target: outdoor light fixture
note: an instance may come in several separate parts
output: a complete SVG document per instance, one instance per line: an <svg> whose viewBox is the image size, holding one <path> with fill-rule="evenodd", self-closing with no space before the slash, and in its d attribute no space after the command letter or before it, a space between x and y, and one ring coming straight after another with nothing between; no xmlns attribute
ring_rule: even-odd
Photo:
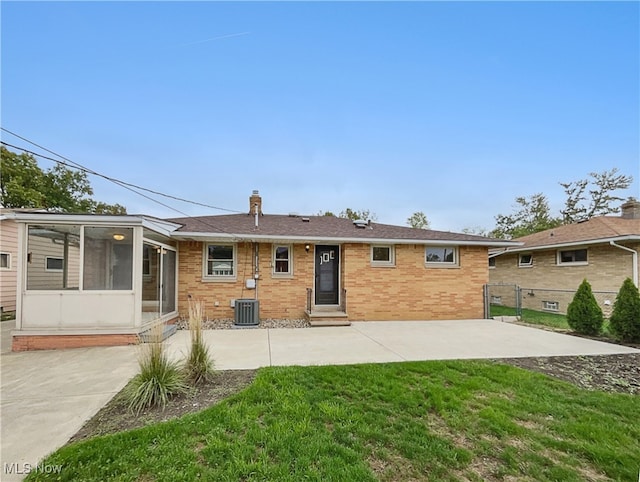
<svg viewBox="0 0 640 482"><path fill-rule="evenodd" d="M114 240L119 241L121 241L126 237L122 234L114 234L113 237Z"/></svg>
<svg viewBox="0 0 640 482"><path fill-rule="evenodd" d="M305 247L305 251L308 253L310 249L310 245L308 243Z"/></svg>

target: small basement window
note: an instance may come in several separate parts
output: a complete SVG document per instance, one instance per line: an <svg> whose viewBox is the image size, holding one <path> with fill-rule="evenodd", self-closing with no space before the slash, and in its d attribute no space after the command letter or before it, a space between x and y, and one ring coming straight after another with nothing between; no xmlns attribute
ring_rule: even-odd
<svg viewBox="0 0 640 482"><path fill-rule="evenodd" d="M556 301L543 301L542 304L542 309L545 311L552 311L556 312L559 311L559 303Z"/></svg>
<svg viewBox="0 0 640 482"><path fill-rule="evenodd" d="M518 266L521 267L529 267L533 266L533 258L532 254L521 254L519 257Z"/></svg>
<svg viewBox="0 0 640 482"><path fill-rule="evenodd" d="M490 303L494 305L503 305L501 296L491 296L491 300Z"/></svg>

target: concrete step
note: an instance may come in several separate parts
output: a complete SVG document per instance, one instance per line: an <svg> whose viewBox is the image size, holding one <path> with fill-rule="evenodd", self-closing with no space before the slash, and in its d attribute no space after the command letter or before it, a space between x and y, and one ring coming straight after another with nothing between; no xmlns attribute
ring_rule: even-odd
<svg viewBox="0 0 640 482"><path fill-rule="evenodd" d="M305 312L306 317L312 327L319 326L349 326L350 324L347 313L340 311L329 311L324 310L320 311Z"/></svg>
<svg viewBox="0 0 640 482"><path fill-rule="evenodd" d="M308 321L312 327L325 327L346 326L350 326L351 322L346 319L341 320L339 319L332 319L322 320L312 319Z"/></svg>

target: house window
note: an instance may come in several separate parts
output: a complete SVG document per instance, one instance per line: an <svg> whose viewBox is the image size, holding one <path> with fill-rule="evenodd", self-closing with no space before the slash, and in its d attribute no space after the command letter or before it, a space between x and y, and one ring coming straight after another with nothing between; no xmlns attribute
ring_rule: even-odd
<svg viewBox="0 0 640 482"><path fill-rule="evenodd" d="M389 245L382 246L371 246L371 262L373 266L392 266L395 264L394 247Z"/></svg>
<svg viewBox="0 0 640 482"><path fill-rule="evenodd" d="M11 267L11 258L10 253L0 253L0 269L10 269Z"/></svg>
<svg viewBox="0 0 640 482"><path fill-rule="evenodd" d="M292 253L291 246L286 246L281 245L277 246L274 246L273 253L273 273L277 275L288 275L292 274L292 269L291 255Z"/></svg>
<svg viewBox="0 0 640 482"><path fill-rule="evenodd" d="M457 262L457 248L453 246L439 246L435 247L426 247L426 263L429 265L440 265L444 266L449 265L455 265Z"/></svg>
<svg viewBox="0 0 640 482"><path fill-rule="evenodd" d="M206 246L206 276L210 277L225 278L230 278L235 276L235 245L217 245L211 244Z"/></svg>
<svg viewBox="0 0 640 482"><path fill-rule="evenodd" d="M45 267L46 271L62 271L64 266L64 258L52 257L46 257L45 260Z"/></svg>
<svg viewBox="0 0 640 482"><path fill-rule="evenodd" d="M558 264L587 264L588 259L587 256L587 249L579 249L577 250L566 250L558 251L557 260Z"/></svg>
<svg viewBox="0 0 640 482"><path fill-rule="evenodd" d="M519 257L518 266L521 267L529 267L533 266L533 258L532 254L520 254Z"/></svg>
<svg viewBox="0 0 640 482"><path fill-rule="evenodd" d="M489 268L495 268L496 266L496 258L494 257L490 257L488 260L488 264Z"/></svg>
<svg viewBox="0 0 640 482"><path fill-rule="evenodd" d="M559 303L556 301L543 301L542 304L542 309L545 311L555 311L555 312L559 311Z"/></svg>
<svg viewBox="0 0 640 482"><path fill-rule="evenodd" d="M490 303L494 305L502 305L502 300L501 296L491 296L491 298Z"/></svg>

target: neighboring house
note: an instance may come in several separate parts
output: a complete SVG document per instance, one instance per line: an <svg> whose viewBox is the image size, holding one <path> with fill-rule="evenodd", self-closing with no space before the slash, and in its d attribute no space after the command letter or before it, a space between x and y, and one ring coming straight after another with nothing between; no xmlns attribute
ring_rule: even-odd
<svg viewBox="0 0 640 482"><path fill-rule="evenodd" d="M23 214L16 217L22 231L21 254L28 262L17 278L23 294L18 297L18 317L13 346L15 350L136 342L136 336L157 323L169 321L188 311L188 298L204 300L206 317L233 318L236 299L258 299L260 319L298 319L306 317L313 321L342 323L357 320L417 320L483 318L483 286L488 280L488 248L515 246L512 242L471 235L418 229L331 217L262 214L262 198L254 190L248 214L225 215L161 220L144 216L112 216ZM41 245L44 240L48 250L54 245L63 247L62 278L59 271L49 273L44 285L29 265L51 256Z"/></svg>
<svg viewBox="0 0 640 482"><path fill-rule="evenodd" d="M12 218L13 211L2 208L0 210L0 313L14 312L16 308L17 259L18 251L18 226Z"/></svg>
<svg viewBox="0 0 640 482"><path fill-rule="evenodd" d="M621 216L601 216L579 223L561 226L516 239L524 245L490 252L490 284L514 284L522 287L522 307L537 310L565 313L575 291L585 278L589 281L598 301L606 315L610 314L616 294L625 279L629 277L638 285L640 238L640 201L630 200L622 205ZM509 288L505 287L501 291L499 286L491 286L494 303L512 299Z"/></svg>

